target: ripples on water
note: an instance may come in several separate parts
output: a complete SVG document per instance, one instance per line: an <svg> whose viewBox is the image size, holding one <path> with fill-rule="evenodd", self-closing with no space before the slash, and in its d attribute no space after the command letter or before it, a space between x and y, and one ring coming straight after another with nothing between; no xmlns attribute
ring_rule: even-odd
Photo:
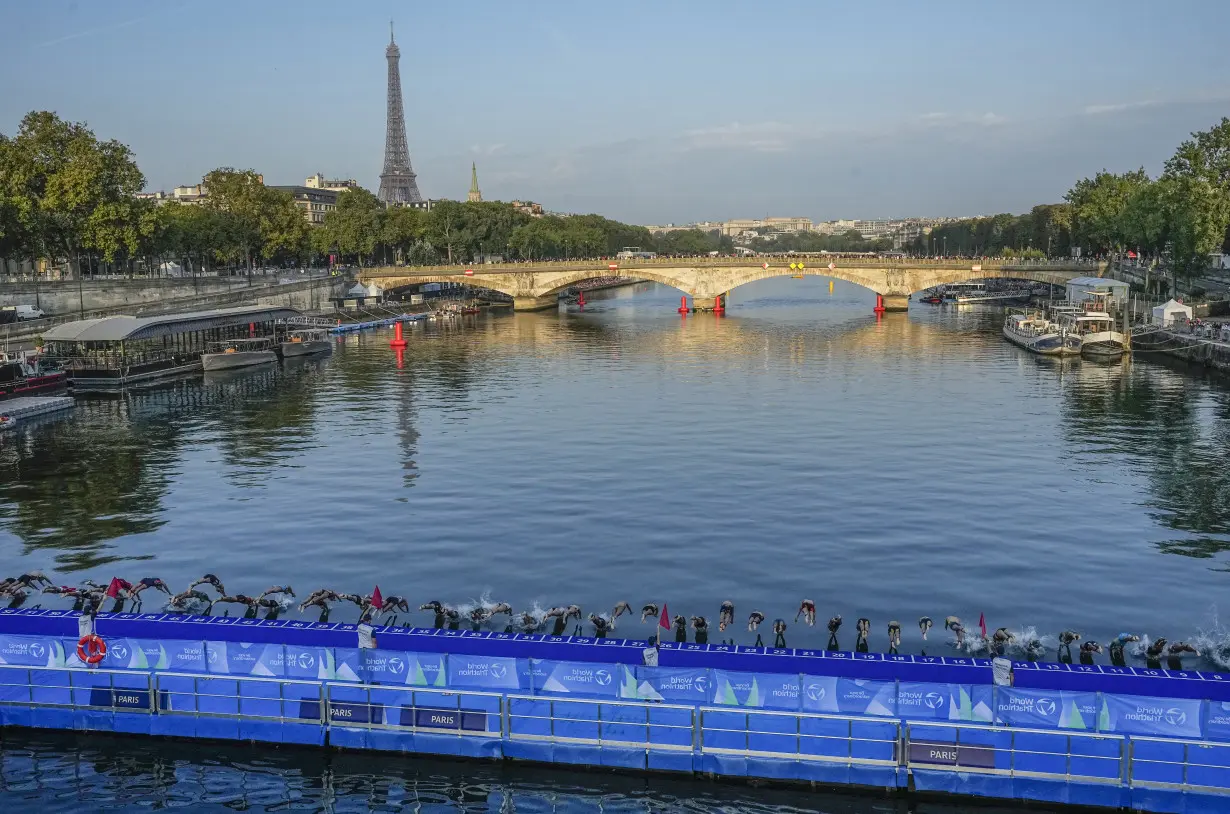
<svg viewBox="0 0 1230 814"><path fill-rule="evenodd" d="M742 621L753 608L788 619L790 645L822 645L826 635L792 622L800 599L815 599L821 621L834 613L873 620L872 649L883 648L887 620L902 621L907 652L920 649L914 619L959 614L970 628L984 611L989 625L1054 633L1069 626L1105 641L1122 630L1190 639L1215 626L1215 605L1226 592L1230 542L1230 401L1226 387L1146 362L1107 365L1036 358L1001 340L996 310L922 306L875 321L865 290L811 278L763 281L736 290L728 317L675 315L676 292L651 285L596 295L584 313L502 315L415 327L400 369L380 332L344 338L331 358L229 375L198 377L116 398L86 398L72 416L29 424L0 442L0 571L46 568L63 579L161 576L177 591L205 571L217 572L232 592L252 593L274 583L403 594L461 605L486 594L519 608L569 603L608 612L618 600L668 602L673 613L716 615L723 598L736 602L735 640L751 643ZM615 635L645 635L649 627L623 618Z"/></svg>
<svg viewBox="0 0 1230 814"><path fill-rule="evenodd" d="M563 771L456 761L440 762L404 756L340 754L217 744L201 747L184 744L93 736L83 739L6 731L0 750L0 804L10 814L41 814L47 810L132 811L177 807L195 811L322 812L410 811L431 814L458 812L517 814L590 814L690 814L694 812L725 812L747 814L957 814L971 806L904 802L883 797L784 789L750 788L738 784L695 781L658 776L644 778L600 772ZM992 814L1002 809L978 806L979 813Z"/></svg>

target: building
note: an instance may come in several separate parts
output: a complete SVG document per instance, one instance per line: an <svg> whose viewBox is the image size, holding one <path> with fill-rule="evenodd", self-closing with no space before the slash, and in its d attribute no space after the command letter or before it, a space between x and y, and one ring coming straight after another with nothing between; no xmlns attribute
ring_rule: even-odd
<svg viewBox="0 0 1230 814"><path fill-rule="evenodd" d="M356 179L327 179L322 174L318 173L305 179L304 186L308 188L328 190L336 192L340 192L349 189L357 189L359 185Z"/></svg>
<svg viewBox="0 0 1230 814"><path fill-rule="evenodd" d="M482 197L478 184L476 170L476 166L472 161L472 178L467 200L469 202L482 202Z"/></svg>
<svg viewBox="0 0 1230 814"><path fill-rule="evenodd" d="M400 52L393 39L392 21L390 23L390 42L386 50L387 70L386 144L383 170L377 197L387 205L412 205L423 204L422 208L430 209L430 204L424 200L417 186L416 177L411 165L407 141L399 68Z"/></svg>
<svg viewBox="0 0 1230 814"><path fill-rule="evenodd" d="M329 189L300 186L288 185L286 186L271 186L270 188L289 193L292 197L296 206L302 210L306 221L312 225L322 224L327 213L335 210L339 193Z"/></svg>
<svg viewBox="0 0 1230 814"><path fill-rule="evenodd" d="M543 217L545 213L544 209L540 204L530 201L525 201L516 200L509 202L513 207L519 211L532 217Z"/></svg>

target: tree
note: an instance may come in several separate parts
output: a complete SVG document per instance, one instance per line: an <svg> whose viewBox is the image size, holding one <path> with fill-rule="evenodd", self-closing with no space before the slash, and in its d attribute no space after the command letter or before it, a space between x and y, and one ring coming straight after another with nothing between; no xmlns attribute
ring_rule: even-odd
<svg viewBox="0 0 1230 814"><path fill-rule="evenodd" d="M362 188L351 188L340 192L335 209L327 214L314 240L318 248L324 245L326 252L333 247L342 255L355 256L361 266L365 257L371 260L382 237L385 211L383 205L371 192Z"/></svg>
<svg viewBox="0 0 1230 814"><path fill-rule="evenodd" d="M1129 201L1152 181L1143 169L1117 175L1102 170L1092 179L1083 179L1077 182L1064 198L1072 205L1073 229L1076 241L1085 248L1098 253L1110 250L1122 251L1129 241L1124 229L1124 217Z"/></svg>
<svg viewBox="0 0 1230 814"><path fill-rule="evenodd" d="M1208 130L1196 133L1182 143L1165 166L1163 177L1167 185L1165 198L1172 249L1172 258L1176 272L1189 278L1208 267L1208 255L1223 246L1230 224L1230 119L1224 118L1219 124Z"/></svg>
<svg viewBox="0 0 1230 814"><path fill-rule="evenodd" d="M402 206L388 208L384 213L379 240L393 251L396 258L405 262L412 249L422 238L425 231L424 214L420 209Z"/></svg>
<svg viewBox="0 0 1230 814"><path fill-rule="evenodd" d="M24 117L14 138L5 140L0 156L0 205L4 212L6 243L17 245L35 262L42 258L52 261L65 257L79 273L79 255L82 249L96 249L111 263L122 253L136 253L143 228L143 208L133 197L144 187L144 179L128 147L114 140L101 143L85 124L62 121L53 111L33 111Z"/></svg>
<svg viewBox="0 0 1230 814"><path fill-rule="evenodd" d="M455 254L458 260L472 239L466 228L468 219L464 204L451 201L438 201L428 212L425 231L427 240L446 252L447 261L451 266L455 261Z"/></svg>
<svg viewBox="0 0 1230 814"><path fill-rule="evenodd" d="M205 175L202 182L208 194L201 205L228 216L221 221L226 225L218 234L223 243L215 248L220 259L233 262L241 259L250 276L253 256L262 246L261 227L268 199L262 177L253 170L241 170L226 167L213 170Z"/></svg>

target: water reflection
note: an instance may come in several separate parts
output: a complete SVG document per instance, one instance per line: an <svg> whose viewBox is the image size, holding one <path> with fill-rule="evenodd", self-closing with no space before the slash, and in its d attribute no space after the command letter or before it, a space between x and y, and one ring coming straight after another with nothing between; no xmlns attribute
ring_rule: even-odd
<svg viewBox="0 0 1230 814"><path fill-rule="evenodd" d="M359 812L382 811L586 814L590 812L635 812L673 814L720 811L753 814L892 814L909 811L924 814L951 814L974 810L987 814L1004 810L992 806L912 802L893 797L787 788L759 788L658 776L644 778L595 772L555 770L510 764L491 765L425 760L411 757L211 744L206 747L191 744L93 736L78 739L19 731L7 732L0 750L0 787L6 814L20 814L72 807L85 810L146 811L151 808L182 807L199 810Z"/></svg>

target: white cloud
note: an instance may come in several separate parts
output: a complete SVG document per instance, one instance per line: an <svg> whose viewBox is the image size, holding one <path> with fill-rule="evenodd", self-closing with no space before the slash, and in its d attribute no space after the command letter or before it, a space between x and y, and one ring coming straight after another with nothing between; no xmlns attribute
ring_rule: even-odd
<svg viewBox="0 0 1230 814"><path fill-rule="evenodd" d="M767 121L745 125L739 122L689 130L682 135L682 149L686 151L704 149L741 149L759 152L783 152L804 134L795 127L781 122Z"/></svg>
<svg viewBox="0 0 1230 814"><path fill-rule="evenodd" d="M1091 105L1084 108L1083 113L1087 115L1099 115L1110 114L1151 107L1160 103L1155 100L1143 100L1124 103Z"/></svg>

